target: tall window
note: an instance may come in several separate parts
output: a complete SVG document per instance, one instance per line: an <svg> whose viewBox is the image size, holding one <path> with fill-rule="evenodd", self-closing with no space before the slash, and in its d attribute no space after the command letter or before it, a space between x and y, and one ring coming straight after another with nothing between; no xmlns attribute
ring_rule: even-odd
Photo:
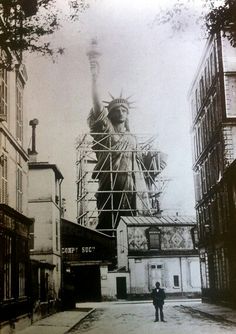
<svg viewBox="0 0 236 334"><path fill-rule="evenodd" d="M26 275L25 264L24 262L20 262L19 265L19 297L22 297L26 295Z"/></svg>
<svg viewBox="0 0 236 334"><path fill-rule="evenodd" d="M34 249L34 221L31 225L30 223L29 232L30 236L29 243L29 249L32 250Z"/></svg>
<svg viewBox="0 0 236 334"><path fill-rule="evenodd" d="M3 119L4 116L5 121L7 117L8 101L8 91L7 72L5 69L1 69L3 70L0 70L0 119Z"/></svg>
<svg viewBox="0 0 236 334"><path fill-rule="evenodd" d="M18 251L18 262L19 260L18 266L19 284L19 297L22 297L26 295L26 261L25 257L26 249L26 242L25 240L21 240L20 242L19 240L17 245Z"/></svg>
<svg viewBox="0 0 236 334"><path fill-rule="evenodd" d="M4 240L4 300L6 300L12 298L12 240L11 236L7 235L5 235Z"/></svg>
<svg viewBox="0 0 236 334"><path fill-rule="evenodd" d="M22 182L23 174L21 168L17 167L16 184L16 207L19 212L22 212L22 205L23 189Z"/></svg>
<svg viewBox="0 0 236 334"><path fill-rule="evenodd" d="M149 245L149 249L160 249L161 247L161 245L160 230L156 228L154 229L149 229L148 232Z"/></svg>
<svg viewBox="0 0 236 334"><path fill-rule="evenodd" d="M56 220L56 249L58 252L59 248L59 222L60 221Z"/></svg>
<svg viewBox="0 0 236 334"><path fill-rule="evenodd" d="M16 136L18 140L22 141L23 139L23 86L19 80L17 80L16 85Z"/></svg>
<svg viewBox="0 0 236 334"><path fill-rule="evenodd" d="M0 203L8 204L8 163L7 156L3 153L0 158L0 186L1 184L0 191Z"/></svg>
<svg viewBox="0 0 236 334"><path fill-rule="evenodd" d="M200 97L201 103L203 103L204 95L204 84L203 77L201 77L200 82Z"/></svg>

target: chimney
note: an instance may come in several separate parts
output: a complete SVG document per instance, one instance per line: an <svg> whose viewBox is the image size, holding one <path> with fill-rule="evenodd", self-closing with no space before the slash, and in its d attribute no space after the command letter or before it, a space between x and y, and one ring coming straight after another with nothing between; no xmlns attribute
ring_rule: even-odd
<svg viewBox="0 0 236 334"><path fill-rule="evenodd" d="M30 158L30 162L36 162L37 160L37 154L38 154L36 150L36 127L39 123L38 119L32 119L34 120L30 120L29 124L32 128L32 148L27 150Z"/></svg>

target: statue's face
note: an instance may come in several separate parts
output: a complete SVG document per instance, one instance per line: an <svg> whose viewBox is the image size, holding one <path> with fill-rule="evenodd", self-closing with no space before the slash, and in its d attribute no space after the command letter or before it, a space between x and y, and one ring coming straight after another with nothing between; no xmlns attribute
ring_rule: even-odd
<svg viewBox="0 0 236 334"><path fill-rule="evenodd" d="M128 116L128 109L122 105L119 105L112 109L109 114L109 119L111 120L112 124L119 124L123 123L127 120Z"/></svg>

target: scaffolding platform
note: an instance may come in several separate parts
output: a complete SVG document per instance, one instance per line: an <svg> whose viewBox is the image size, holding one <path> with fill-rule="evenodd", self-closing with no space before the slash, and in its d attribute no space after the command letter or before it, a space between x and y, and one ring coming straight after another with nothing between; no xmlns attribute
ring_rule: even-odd
<svg viewBox="0 0 236 334"><path fill-rule="evenodd" d="M138 134L126 132L128 133L88 133L80 135L77 139L76 144L76 172L77 194L77 220L79 224L91 228L96 228L103 232L115 230L121 215L130 216L144 215L149 216L154 216L160 214L160 197L167 185L168 179L160 175L166 165L167 155L158 150L156 136L149 134Z"/></svg>

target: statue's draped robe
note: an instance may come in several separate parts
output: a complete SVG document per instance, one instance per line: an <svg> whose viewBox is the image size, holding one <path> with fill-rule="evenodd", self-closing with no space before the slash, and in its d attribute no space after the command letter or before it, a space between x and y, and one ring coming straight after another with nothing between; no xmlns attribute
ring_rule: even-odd
<svg viewBox="0 0 236 334"><path fill-rule="evenodd" d="M143 164L142 157L138 154L136 137L128 132L120 133L115 132L114 126L107 116L107 110L103 109L100 113L96 114L92 109L88 119L91 133L94 139L93 149L96 151L97 163L94 169L93 178L99 180L99 187L96 195L97 199L97 205L99 212L99 222L96 228L103 229L109 229L115 226L118 222L117 218L123 215L141 215L150 214L151 207L148 195L147 188L142 168ZM113 210L113 216L115 219L112 224L112 214L111 210ZM99 191L107 191L105 194ZM107 212L99 210L108 210Z"/></svg>

